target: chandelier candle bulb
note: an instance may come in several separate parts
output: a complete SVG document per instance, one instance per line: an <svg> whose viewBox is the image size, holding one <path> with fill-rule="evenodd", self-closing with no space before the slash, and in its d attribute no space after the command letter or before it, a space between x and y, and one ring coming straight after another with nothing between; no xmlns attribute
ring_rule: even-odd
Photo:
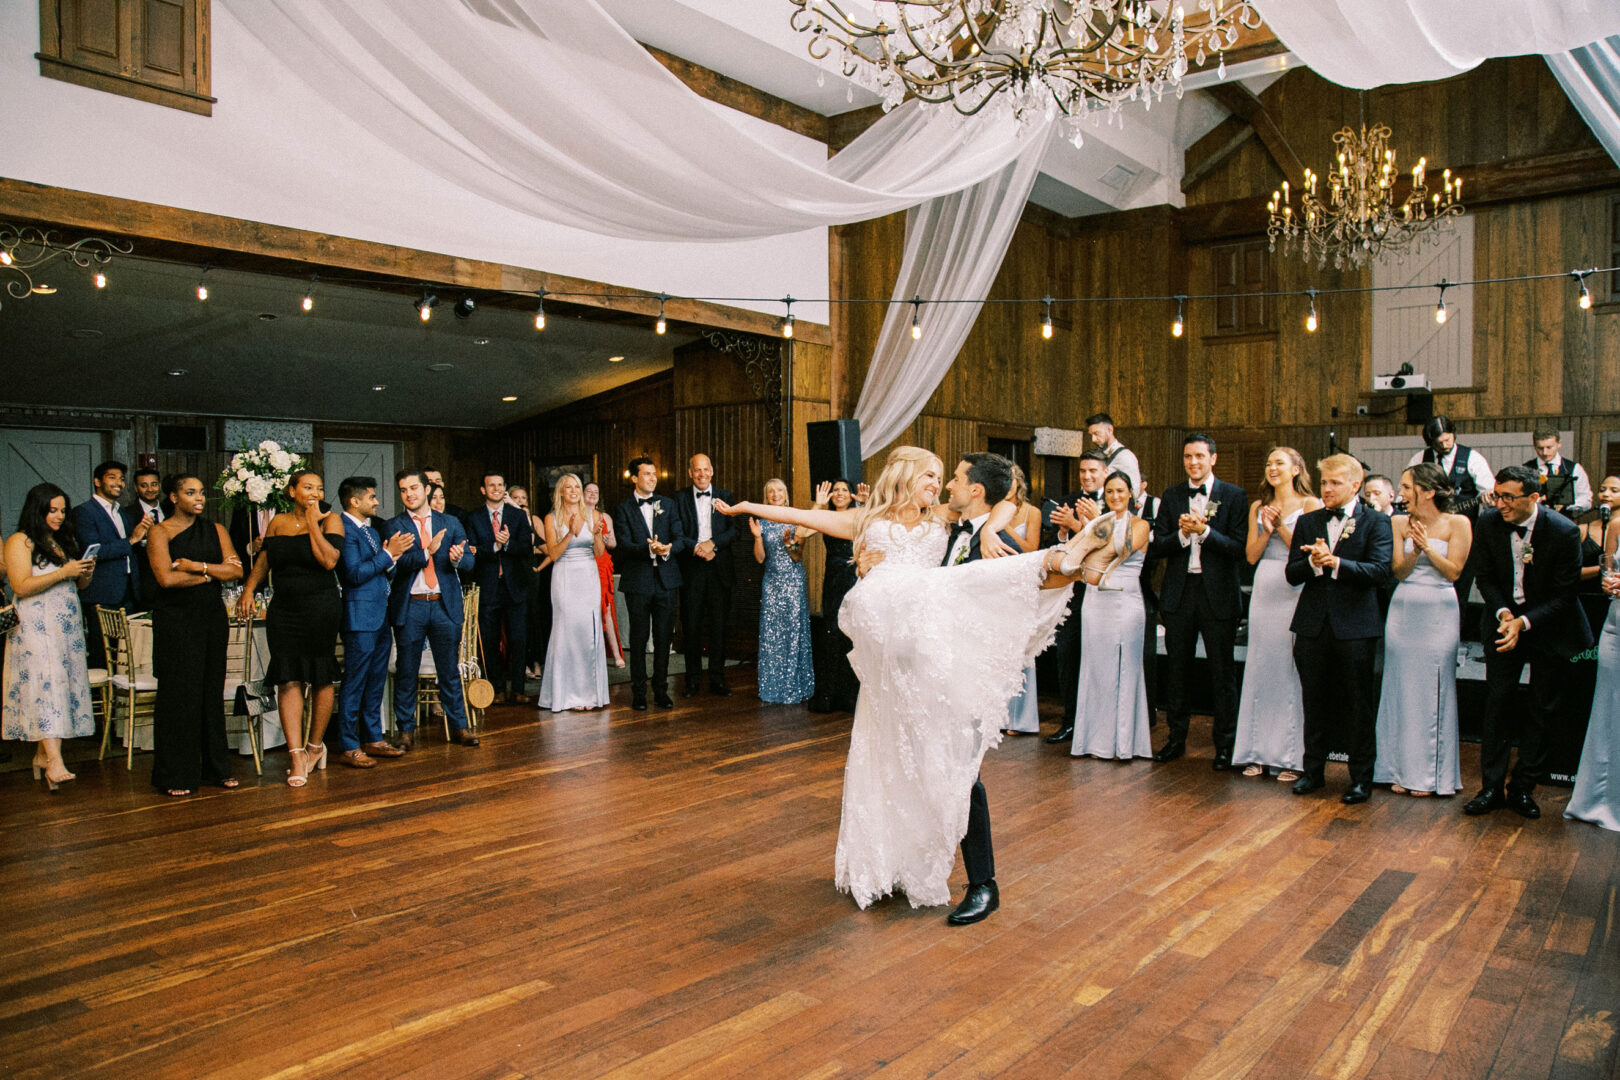
<svg viewBox="0 0 1620 1080"><path fill-rule="evenodd" d="M104 272L98 271L94 276L94 286L98 289L105 289L107 282L107 278Z"/></svg>

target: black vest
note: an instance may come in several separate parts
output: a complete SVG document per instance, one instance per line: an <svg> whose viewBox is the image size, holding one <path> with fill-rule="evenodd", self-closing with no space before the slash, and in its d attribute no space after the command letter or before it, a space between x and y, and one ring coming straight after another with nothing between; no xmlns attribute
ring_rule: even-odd
<svg viewBox="0 0 1620 1080"><path fill-rule="evenodd" d="M1558 468L1550 471L1550 475L1562 477L1573 480L1575 475L1575 463L1569 459L1561 456ZM1549 474L1545 464L1538 457L1525 462L1525 466L1540 475Z"/></svg>
<svg viewBox="0 0 1620 1080"><path fill-rule="evenodd" d="M1480 494L1477 486L1468 469L1468 463L1471 456L1471 449L1459 444L1455 446L1454 460L1448 477L1458 498L1475 498ZM1422 459L1424 463L1435 463L1437 459L1433 447L1425 449Z"/></svg>

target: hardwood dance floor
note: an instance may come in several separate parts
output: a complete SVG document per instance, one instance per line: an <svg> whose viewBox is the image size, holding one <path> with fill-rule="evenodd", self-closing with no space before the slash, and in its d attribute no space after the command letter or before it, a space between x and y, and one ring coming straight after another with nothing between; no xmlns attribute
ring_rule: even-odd
<svg viewBox="0 0 1620 1080"><path fill-rule="evenodd" d="M1567 792L1544 788L1543 819L1464 818L1460 798L1415 800L1379 791L1367 807L1342 808L1343 767L1331 766L1327 792L1297 799L1274 781L1211 773L1206 726L1194 730L1195 757L1167 766L1074 760L1033 738L1013 738L986 763L1003 908L982 925L948 928L942 909L911 910L902 899L860 912L830 884L849 718L757 704L747 668L734 672L735 696L684 700L673 713L613 710L534 719L531 709L495 709L478 751L431 742L402 761L361 773L333 765L300 792L279 783L286 754L272 754L262 781L177 802L150 792L149 758L81 766L79 780L52 797L21 773L0 777L6 848L0 976L0 1072L27 1077L863 1077L1601 1077L1615 1073L1620 1002L1620 924L1616 906L1618 835L1560 819ZM1478 776L1470 745L1463 773Z"/></svg>

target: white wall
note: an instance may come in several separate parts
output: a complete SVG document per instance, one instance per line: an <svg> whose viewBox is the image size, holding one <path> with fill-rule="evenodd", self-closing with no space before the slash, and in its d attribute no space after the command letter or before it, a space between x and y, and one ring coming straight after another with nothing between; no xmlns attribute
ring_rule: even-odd
<svg viewBox="0 0 1620 1080"><path fill-rule="evenodd" d="M819 229L765 240L708 244L651 243L604 237L531 218L460 190L403 158L320 100L300 79L258 47L222 3L213 5L213 93L219 100L208 118L40 77L33 53L39 46L38 5L27 0L0 0L0 101L5 103L5 138L0 139L0 175L25 181L586 278L615 285L692 296L826 297L828 290L827 233ZM826 160L824 144L714 105L738 126L807 161ZM826 305L795 304L800 318L825 322ZM737 305L780 313L778 304Z"/></svg>

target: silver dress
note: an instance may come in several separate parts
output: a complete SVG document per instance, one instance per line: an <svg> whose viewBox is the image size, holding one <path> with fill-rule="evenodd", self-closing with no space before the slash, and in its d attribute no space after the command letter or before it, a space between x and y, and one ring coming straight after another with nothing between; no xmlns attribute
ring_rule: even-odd
<svg viewBox="0 0 1620 1080"><path fill-rule="evenodd" d="M1122 561L1108 576L1107 588L1086 584L1077 706L1071 755L1118 759L1152 756L1149 712L1142 662L1146 615L1139 581L1146 553L1139 550ZM1128 516L1115 521L1113 544L1116 551L1129 542L1129 529L1134 519Z"/></svg>
<svg viewBox="0 0 1620 1080"><path fill-rule="evenodd" d="M1257 764L1281 770L1299 771L1303 765L1303 706L1301 685L1293 657L1293 635L1290 628L1301 587L1290 586L1285 577L1288 548L1276 533L1271 534L1256 566L1249 608L1246 659L1232 761L1238 764ZM1304 509L1289 514L1284 520L1285 527L1293 529Z"/></svg>
<svg viewBox="0 0 1620 1080"><path fill-rule="evenodd" d="M1594 823L1606 829L1620 831L1620 786L1615 770L1620 761L1620 605L1612 601L1598 643L1598 676L1574 789L1565 812L1565 817Z"/></svg>
<svg viewBox="0 0 1620 1080"><path fill-rule="evenodd" d="M602 587L591 533L585 532L574 536L552 567L551 586L552 624L537 707L557 711L575 708L593 708L607 705L609 692L602 613Z"/></svg>
<svg viewBox="0 0 1620 1080"><path fill-rule="evenodd" d="M1385 628L1385 662L1376 728L1377 756L1374 771L1374 782L1397 784L1409 790L1451 795L1461 788L1456 677L1459 639L1459 610L1454 586L1426 558L1420 557L1408 577L1399 582L1392 596ZM1445 540L1430 540L1430 546L1442 555L1449 549ZM1414 549L1410 537L1404 542L1407 555Z"/></svg>

